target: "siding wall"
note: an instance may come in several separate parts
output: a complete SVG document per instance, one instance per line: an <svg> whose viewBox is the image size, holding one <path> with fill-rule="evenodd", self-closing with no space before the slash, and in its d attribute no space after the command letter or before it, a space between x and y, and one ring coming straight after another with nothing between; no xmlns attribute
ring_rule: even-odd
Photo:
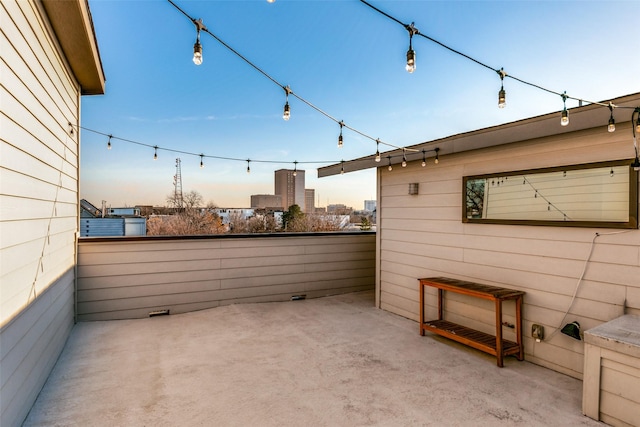
<svg viewBox="0 0 640 427"><path fill-rule="evenodd" d="M583 342L572 339L560 333L537 344L531 337L531 324L536 323L544 325L547 338L559 326L568 307L587 258L596 232L602 233L596 240L584 277L565 323L577 320L585 330L622 315L626 303L626 314L640 314L640 232L605 229L475 224L462 224L462 176L619 159L633 157L629 122L618 126L614 134L607 133L604 126L570 134L441 157L439 165L429 164L425 169L416 161L403 168L379 168L378 174L379 294L380 307L417 321L419 310L417 279L421 277L445 276L518 289L526 292L523 312L526 359L579 378L583 369ZM494 328L493 305L458 295L447 295L445 318L491 333ZM434 290L427 298L427 316L436 316ZM407 195L410 182L419 182L419 196ZM513 324L513 306L506 305L506 320ZM504 328L508 338L511 331Z"/></svg>
<svg viewBox="0 0 640 427"><path fill-rule="evenodd" d="M375 276L375 233L336 233L330 234L241 237L225 236L201 238L139 238L81 239L79 243L78 274L78 320L101 320L148 317L150 312L169 309L171 314L204 309L232 303L278 301L288 300L294 295L306 294L306 298L373 289Z"/></svg>
<svg viewBox="0 0 640 427"><path fill-rule="evenodd" d="M70 132L68 123L78 124L79 110L79 87L60 52L38 3L30 1L1 1L0 6L0 324L0 362L2 366L0 378L1 426L19 425L26 416L66 341L73 322L73 292L75 256L75 239L78 221L78 132Z"/></svg>

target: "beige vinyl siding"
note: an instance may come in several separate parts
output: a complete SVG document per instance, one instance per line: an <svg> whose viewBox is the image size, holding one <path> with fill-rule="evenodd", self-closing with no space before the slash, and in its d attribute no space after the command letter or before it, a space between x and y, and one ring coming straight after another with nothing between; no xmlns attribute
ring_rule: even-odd
<svg viewBox="0 0 640 427"><path fill-rule="evenodd" d="M565 322L577 320L585 330L622 315L624 304L628 314L640 314L640 230L631 230L618 234L621 230L585 228L475 224L462 223L462 176L623 159L633 157L630 126L628 122L617 125L616 133L608 133L605 126L578 132L441 157L438 166L431 163L423 169L420 162L411 162L406 168L396 167L391 171L379 167L378 232L380 236L378 268L380 307L417 321L419 316L418 277L447 276L526 291L523 313L526 359L579 378L582 374L583 344L559 333L550 339L537 344L531 337L531 324L536 323L544 325L547 337L558 327L569 305L596 232L602 233L597 239L576 299ZM446 295L445 318L488 332L495 330L493 307L475 299L457 295ZM435 291L430 290L427 296L427 316L435 316ZM408 195L408 184L419 182L419 196ZM505 321L513 323L513 305L505 305ZM505 334L513 331L504 327Z"/></svg>
<svg viewBox="0 0 640 427"><path fill-rule="evenodd" d="M79 144L77 131L70 132L69 122L78 125L80 88L69 69L39 4L31 1L1 1L0 6L0 191L0 360L2 367L0 383L1 426L19 426L26 416L60 353L73 325L75 249L76 232L78 228L78 161Z"/></svg>
<svg viewBox="0 0 640 427"><path fill-rule="evenodd" d="M0 4L0 18L2 22L0 42L2 75L0 82L0 97L2 104L0 115L1 186L0 191L0 235L2 299L0 324L4 324L65 272L74 265L75 251L75 235L77 228L78 158L77 132L70 132L69 123L78 124L79 88L58 51L58 46L50 35L47 21L42 18L35 2L8 2Z"/></svg>
<svg viewBox="0 0 640 427"><path fill-rule="evenodd" d="M151 311L170 310L171 314L203 309L231 303L278 301L289 300L292 296L305 294L307 298L373 289L375 274L375 233L344 234L344 233L299 236L289 235L246 237L223 237L171 239L153 238L131 239L81 239L79 243L78 272L78 320L99 320L147 317Z"/></svg>

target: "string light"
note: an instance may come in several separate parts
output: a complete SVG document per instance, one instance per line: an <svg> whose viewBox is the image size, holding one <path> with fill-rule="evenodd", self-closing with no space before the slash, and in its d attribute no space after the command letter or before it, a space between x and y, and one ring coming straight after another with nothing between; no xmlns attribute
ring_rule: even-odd
<svg viewBox="0 0 640 427"><path fill-rule="evenodd" d="M294 165L293 176L296 177L297 175L297 163L299 162L295 161L294 160Z"/></svg>
<svg viewBox="0 0 640 427"><path fill-rule="evenodd" d="M574 99L579 101L582 106L583 99L571 97L566 94L566 91L562 94L543 87L506 74L502 69L498 71L481 62L434 39L421 33L415 28L414 23L410 25L405 24L388 14L375 7L364 0L359 1L364 4L400 24L410 32L410 50L413 50L412 45L412 39L413 35L418 35L439 45L442 47L475 63L493 71L500 72L502 82L505 77L509 77L519 82L550 93L562 96L564 107L561 121L563 126L568 125L568 113L566 110L566 99ZM187 17L195 24L199 32L201 29L209 34L243 60L266 77L279 86L284 87L263 70L258 67L208 30L202 25L197 25L198 21L202 24L202 20L196 21L187 14L171 0L168 0L175 8ZM291 94L328 118L338 123L338 120L328 114L311 103L291 91L288 86L285 89L287 96L287 101L285 107L285 115L290 116L290 112L286 114L288 109L288 94ZM355 129L345 125L349 129L354 131L369 139L373 140L373 138ZM640 133L640 117L637 118L636 130ZM609 106L600 102L585 101L590 103L602 106ZM380 140L376 140L377 144L376 160L378 160L379 151L378 148ZM391 146L395 148L401 148L385 142L381 143ZM414 151L419 151L408 148L402 148L403 150ZM414 55L413 68L415 71L415 57ZM625 107L613 106L613 108L631 108ZM436 151L436 163L438 160L438 156Z"/></svg>
<svg viewBox="0 0 640 427"><path fill-rule="evenodd" d="M157 160L158 159L157 152L158 146L154 146L154 155L153 160Z"/></svg>
<svg viewBox="0 0 640 427"><path fill-rule="evenodd" d="M391 163L391 156L387 156L388 158L388 170L391 171L393 170Z"/></svg>
<svg viewBox="0 0 640 427"><path fill-rule="evenodd" d="M401 164L404 169L407 165L407 162L405 150L403 148L403 157L402 164Z"/></svg>
<svg viewBox="0 0 640 427"><path fill-rule="evenodd" d="M334 122L339 123L340 121L315 105L292 91L289 87L285 87L270 75L217 36L202 25L202 30L208 34L246 63L272 82L277 85L285 89L286 94L295 97L310 107ZM172 6L195 24L198 22L177 5L173 0L167 0ZM372 141L376 141L373 137L344 123L344 127ZM288 95L284 110L283 117L286 121L290 115L290 109L288 106ZM392 148L400 149L401 147L395 145L384 141L379 142ZM413 149L407 148L408 151L414 151Z"/></svg>
<svg viewBox="0 0 640 427"><path fill-rule="evenodd" d="M434 162L435 164L439 164L439 154L440 148L436 147L434 150L436 153Z"/></svg>
<svg viewBox="0 0 640 427"><path fill-rule="evenodd" d="M418 33L418 30L414 27L414 23L410 23L412 24L405 27L409 33L409 48L406 55L407 62L405 68L407 72L412 73L416 70L416 56L415 52L412 47L412 41L413 35Z"/></svg>
<svg viewBox="0 0 640 427"><path fill-rule="evenodd" d="M200 168L204 168L204 161L203 163L204 154L200 154Z"/></svg>
<svg viewBox="0 0 640 427"><path fill-rule="evenodd" d="M561 95L563 102L564 108L561 114L561 125L566 127L569 123L569 119L568 112L566 108L566 102L567 98L566 91Z"/></svg>
<svg viewBox="0 0 640 427"><path fill-rule="evenodd" d="M251 160L249 159L246 160L247 164L247 168L246 170L247 174L250 174L251 173L250 164Z"/></svg>
<svg viewBox="0 0 640 427"><path fill-rule="evenodd" d="M340 173L343 175L345 173L344 168L344 160L342 160L341 163L341 169Z"/></svg>
<svg viewBox="0 0 640 427"><path fill-rule="evenodd" d="M610 133L615 131L615 121L613 115L613 105L610 101L609 106L610 114L610 118L608 123L608 127L607 128Z"/></svg>
<svg viewBox="0 0 640 427"><path fill-rule="evenodd" d="M207 30L203 23L202 19L198 20L193 20L194 25L196 26L197 32L197 36L196 41L193 48L194 52L193 57L193 61L195 65L201 65L203 61L202 50L203 52L202 46L200 42L200 30Z"/></svg>
<svg viewBox="0 0 640 427"><path fill-rule="evenodd" d="M111 134L109 135L108 136L107 149L110 150L111 150L112 147L111 142L112 136Z"/></svg>
<svg viewBox="0 0 640 427"><path fill-rule="evenodd" d="M501 88L498 95L498 107L503 109L506 105L506 91L504 90L503 83L504 78L507 74L503 69L502 67L498 72L499 75L501 80Z"/></svg>
<svg viewBox="0 0 640 427"><path fill-rule="evenodd" d="M379 148L380 140L378 139L376 139L376 147L375 162L380 162L381 160L380 151L379 153Z"/></svg>
<svg viewBox="0 0 640 427"><path fill-rule="evenodd" d="M82 126L76 126L80 129L107 137L111 136L110 139L117 140L137 145L154 149L155 151L162 150L178 154L201 157L201 158L205 157L222 160L233 161L239 161L246 162L246 159L220 156L208 155L204 153L197 153L161 147L160 146L148 144L112 135ZM296 161L297 164L305 163L306 164L330 164L340 162L337 160L319 160L315 161L303 161L305 162ZM255 162L277 164L289 164L294 163L289 161L271 160L254 160L249 161Z"/></svg>
<svg viewBox="0 0 640 427"><path fill-rule="evenodd" d="M286 86L282 88L285 90L286 98L286 102L284 108L283 115L283 119L287 122L290 118L290 109L288 101L288 97L291 92L290 86Z"/></svg>
<svg viewBox="0 0 640 427"><path fill-rule="evenodd" d="M339 124L340 128L340 133L338 139L338 148L342 148L343 146L343 136L342 131L344 124L343 120L342 122L341 120Z"/></svg>
<svg viewBox="0 0 640 427"><path fill-rule="evenodd" d="M426 162L426 152L423 148L422 152L423 156L422 157L422 167L425 167L427 163Z"/></svg>

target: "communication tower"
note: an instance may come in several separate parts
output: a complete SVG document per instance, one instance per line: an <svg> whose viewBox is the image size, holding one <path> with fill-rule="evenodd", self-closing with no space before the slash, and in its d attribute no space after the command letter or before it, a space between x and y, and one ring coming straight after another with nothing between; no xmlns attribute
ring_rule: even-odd
<svg viewBox="0 0 640 427"><path fill-rule="evenodd" d="M181 169L181 159L177 157L176 162L176 173L174 176L174 199L175 207L179 208L183 208L184 205L182 188Z"/></svg>

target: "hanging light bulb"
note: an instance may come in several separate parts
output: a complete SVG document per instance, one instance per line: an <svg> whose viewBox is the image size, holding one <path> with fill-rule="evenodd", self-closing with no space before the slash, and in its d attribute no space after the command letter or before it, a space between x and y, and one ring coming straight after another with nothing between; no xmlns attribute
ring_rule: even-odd
<svg viewBox="0 0 640 427"><path fill-rule="evenodd" d="M107 148L109 150L111 150L112 147L111 142L112 135L108 135L108 139Z"/></svg>
<svg viewBox="0 0 640 427"><path fill-rule="evenodd" d="M391 171L393 170L391 163L391 156L388 156L388 170Z"/></svg>
<svg viewBox="0 0 640 427"><path fill-rule="evenodd" d="M339 173L343 174L345 173L344 168L344 160L342 160L341 163L341 172Z"/></svg>
<svg viewBox="0 0 640 427"><path fill-rule="evenodd" d="M154 155L153 160L157 160L158 159L157 152L158 146L154 146Z"/></svg>
<svg viewBox="0 0 640 427"><path fill-rule="evenodd" d="M564 108L561 114L561 125L566 127L569 123L569 119L568 112L566 108L566 99L568 98L565 91L561 96L563 100Z"/></svg>
<svg viewBox="0 0 640 427"><path fill-rule="evenodd" d="M288 102L288 96L291 92L289 86L284 87L284 88L286 96L286 100L283 113L283 119L287 122L290 118L290 108Z"/></svg>
<svg viewBox="0 0 640 427"><path fill-rule="evenodd" d="M422 162L422 167L425 167L427 163L426 162L426 152L423 148L422 153L423 153Z"/></svg>
<svg viewBox="0 0 640 427"><path fill-rule="evenodd" d="M439 148L435 148L434 150L436 153L435 159L434 162L436 164L440 163L439 162L439 150L440 150Z"/></svg>
<svg viewBox="0 0 640 427"><path fill-rule="evenodd" d="M408 30L410 39L409 48L406 55L407 62L405 68L407 72L412 73L416 70L416 56L415 52L412 48L412 39L413 35L418 33L418 30L414 27L414 23L413 23L405 28Z"/></svg>
<svg viewBox="0 0 640 427"><path fill-rule="evenodd" d="M247 159L247 168L246 170L247 174L250 174L251 170L250 169L250 159Z"/></svg>
<svg viewBox="0 0 640 427"><path fill-rule="evenodd" d="M615 121L613 115L613 105L610 101L609 105L610 113L610 117L607 128L610 133L615 131Z"/></svg>
<svg viewBox="0 0 640 427"><path fill-rule="evenodd" d="M344 125L344 122L342 121L339 123L340 127L340 133L338 139L338 148L342 148L343 146L343 140L342 129Z"/></svg>
<svg viewBox="0 0 640 427"><path fill-rule="evenodd" d="M407 166L407 161L404 147L403 150L403 157L402 164L401 164L403 168Z"/></svg>
<svg viewBox="0 0 640 427"><path fill-rule="evenodd" d="M200 154L200 168L204 168L204 164L203 159L204 155L202 154Z"/></svg>
<svg viewBox="0 0 640 427"><path fill-rule="evenodd" d="M498 99L498 107L503 109L506 105L506 92L504 89L503 84L503 80L506 75L508 75L504 71L502 67L498 72L500 76L501 80L501 88L499 92Z"/></svg>
<svg viewBox="0 0 640 427"><path fill-rule="evenodd" d="M194 45L194 50L193 61L195 65L201 65L203 61L202 52L202 46L199 41L199 38Z"/></svg>
<svg viewBox="0 0 640 427"><path fill-rule="evenodd" d="M375 162L380 162L381 160L381 158L379 150L379 144L380 142L378 138L376 141L376 147Z"/></svg>
<svg viewBox="0 0 640 427"><path fill-rule="evenodd" d="M296 177L297 175L297 163L299 162L295 161L294 160L294 165L293 176Z"/></svg>
<svg viewBox="0 0 640 427"><path fill-rule="evenodd" d="M194 45L193 61L195 65L201 65L203 61L202 50L203 52L202 46L200 43L200 31L206 28L203 23L202 19L192 21L196 26L197 32L197 36L196 41Z"/></svg>

